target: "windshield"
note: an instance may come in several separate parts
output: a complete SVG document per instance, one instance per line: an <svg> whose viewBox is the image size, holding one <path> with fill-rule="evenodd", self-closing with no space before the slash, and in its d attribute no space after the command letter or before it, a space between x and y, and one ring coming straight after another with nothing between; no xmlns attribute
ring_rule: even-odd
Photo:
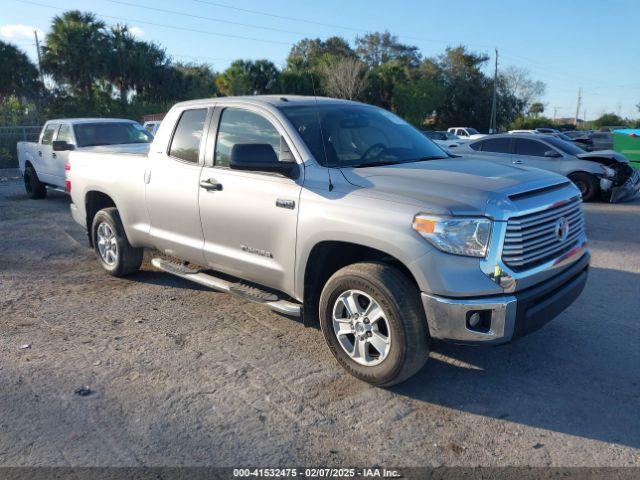
<svg viewBox="0 0 640 480"><path fill-rule="evenodd" d="M476 129L468 127L466 129L469 135L476 135L480 133L476 130Z"/></svg>
<svg viewBox="0 0 640 480"><path fill-rule="evenodd" d="M104 145L112 145L142 143L149 143L154 139L143 127L136 123L128 122L98 122L94 123L87 123L75 124L74 129L78 147L84 147Z"/></svg>
<svg viewBox="0 0 640 480"><path fill-rule="evenodd" d="M321 105L280 107L281 110L297 130L318 162L324 166L341 167L375 166L435 159L449 158L448 155L421 132L397 116L380 108L366 105L350 104Z"/></svg>
<svg viewBox="0 0 640 480"><path fill-rule="evenodd" d="M573 143L566 141L553 137L549 137L544 140L558 149L570 155L576 155L580 154L585 153L585 151Z"/></svg>
<svg viewBox="0 0 640 480"><path fill-rule="evenodd" d="M446 135L446 139L451 140L459 140L459 137L453 133L451 132L442 132Z"/></svg>

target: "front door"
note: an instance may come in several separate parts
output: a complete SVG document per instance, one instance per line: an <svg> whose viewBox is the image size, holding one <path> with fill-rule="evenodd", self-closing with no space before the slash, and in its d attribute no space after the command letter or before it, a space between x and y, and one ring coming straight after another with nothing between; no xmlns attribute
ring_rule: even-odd
<svg viewBox="0 0 640 480"><path fill-rule="evenodd" d="M150 151L148 168L145 173L146 193L146 200L150 221L150 232L154 245L160 250L167 254L196 263L204 263L202 248L204 240L202 231L198 204L199 184L203 158L205 127L208 123L209 111L206 107L171 113L176 116L167 120L177 123L166 151Z"/></svg>
<svg viewBox="0 0 640 480"><path fill-rule="evenodd" d="M65 186L65 165L67 162L71 151L65 150L63 151L52 151L52 175L54 175L56 179L56 185L61 186ZM72 130L69 124L64 123L60 125L55 138L56 141L64 141L69 144L75 145Z"/></svg>
<svg viewBox="0 0 640 480"><path fill-rule="evenodd" d="M201 218L205 241L204 253L207 264L213 268L287 293L293 293L294 280L292 273L294 269L298 206L301 189L302 175L297 179L291 179L280 174L229 169L230 150L237 144L270 144L280 159L282 136L286 134L276 118L269 113L244 107L228 107L216 112L211 129L217 129L217 136L207 165L202 169L200 184L216 184L217 188L201 188L199 201Z"/></svg>

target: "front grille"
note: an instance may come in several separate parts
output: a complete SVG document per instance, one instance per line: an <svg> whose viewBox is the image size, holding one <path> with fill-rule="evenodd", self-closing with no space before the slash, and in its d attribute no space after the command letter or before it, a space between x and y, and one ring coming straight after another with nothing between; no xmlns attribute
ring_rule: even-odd
<svg viewBox="0 0 640 480"><path fill-rule="evenodd" d="M514 217L508 220L502 256L503 262L510 267L518 271L531 268L558 257L571 250L584 231L584 219L581 200L577 198L561 205L530 214ZM557 239L557 222L564 217L568 223L568 235L564 241Z"/></svg>

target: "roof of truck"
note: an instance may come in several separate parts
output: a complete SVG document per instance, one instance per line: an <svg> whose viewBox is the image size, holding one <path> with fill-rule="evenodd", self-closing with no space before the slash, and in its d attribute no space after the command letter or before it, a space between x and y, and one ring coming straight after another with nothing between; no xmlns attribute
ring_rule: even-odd
<svg viewBox="0 0 640 480"><path fill-rule="evenodd" d="M128 119L112 118L67 118L51 119L46 122L49 123L69 123L76 124L91 123L95 123L100 122L100 123L123 122L129 122L136 123L135 120Z"/></svg>
<svg viewBox="0 0 640 480"><path fill-rule="evenodd" d="M218 97L205 99L191 100L179 103L175 105L180 107L191 106L198 106L209 105L213 103L222 103L235 102L239 101L248 103L275 106L279 107L289 105L303 106L307 105L326 104L332 104L341 103L348 104L359 103L351 101L340 99L325 97L304 96L296 95L249 95L245 96Z"/></svg>

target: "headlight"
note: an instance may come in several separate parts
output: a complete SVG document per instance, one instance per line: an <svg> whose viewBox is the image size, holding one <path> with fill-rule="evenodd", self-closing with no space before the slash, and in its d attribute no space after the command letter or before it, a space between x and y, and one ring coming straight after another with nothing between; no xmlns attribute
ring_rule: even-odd
<svg viewBox="0 0 640 480"><path fill-rule="evenodd" d="M616 176L616 170L615 170L612 168L602 165L601 164L601 168L602 168L604 172L604 176L608 178L612 178Z"/></svg>
<svg viewBox="0 0 640 480"><path fill-rule="evenodd" d="M477 257L485 257L491 232L491 221L485 218L444 217L418 214L414 218L412 227L437 248L445 252L458 255Z"/></svg>

